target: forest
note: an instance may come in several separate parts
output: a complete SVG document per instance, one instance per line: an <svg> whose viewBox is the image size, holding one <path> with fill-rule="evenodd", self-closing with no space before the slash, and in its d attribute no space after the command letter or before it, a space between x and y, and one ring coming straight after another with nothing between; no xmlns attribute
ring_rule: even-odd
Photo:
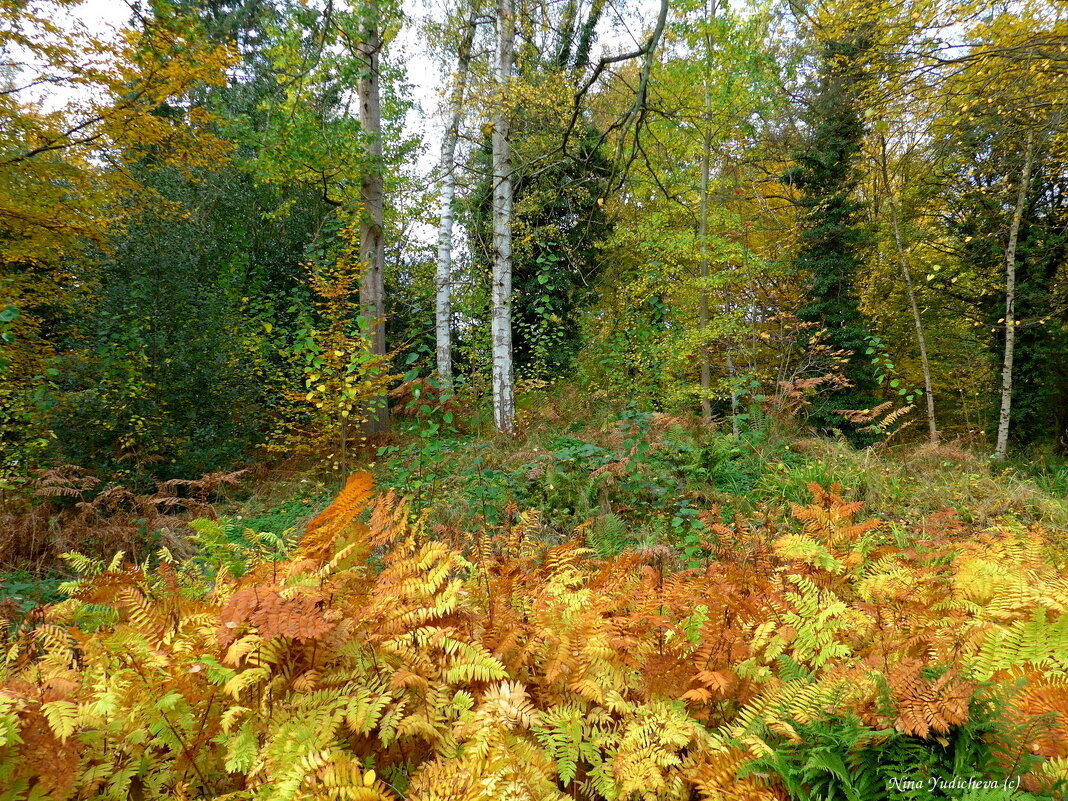
<svg viewBox="0 0 1068 801"><path fill-rule="evenodd" d="M0 0L0 801L1064 801L1068 790L1068 4L1052 0Z"/></svg>

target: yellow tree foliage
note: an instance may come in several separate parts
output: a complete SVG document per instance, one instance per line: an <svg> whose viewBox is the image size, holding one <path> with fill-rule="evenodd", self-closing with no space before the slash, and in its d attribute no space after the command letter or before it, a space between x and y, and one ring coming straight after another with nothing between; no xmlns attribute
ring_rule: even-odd
<svg viewBox="0 0 1068 801"><path fill-rule="evenodd" d="M190 167L214 162L227 151L223 142L209 133L210 114L190 101L192 92L202 84L221 85L233 56L226 48L202 42L189 20L160 9L139 28L122 29L111 36L92 35L72 14L81 0L4 0L0 5L0 49L6 54L5 89L0 95L0 225L5 237L4 262L45 265L64 257L79 240L99 240L113 222L119 193L136 187L120 164L150 156L165 164Z"/></svg>
<svg viewBox="0 0 1068 801"><path fill-rule="evenodd" d="M91 33L79 16L82 0L0 0L0 232L0 311L18 315L8 323L0 351L4 380L0 395L0 431L17 431L27 414L25 389L42 382L55 339L42 318L79 301L76 294L90 288L72 269L73 256L86 244L102 245L141 204L161 201L154 193L144 192L128 168L132 164L186 169L219 161L229 147L211 131L212 116L193 100L199 87L222 84L234 56L228 49L205 41L192 21L157 3L151 16L139 16L140 25L104 35Z"/></svg>

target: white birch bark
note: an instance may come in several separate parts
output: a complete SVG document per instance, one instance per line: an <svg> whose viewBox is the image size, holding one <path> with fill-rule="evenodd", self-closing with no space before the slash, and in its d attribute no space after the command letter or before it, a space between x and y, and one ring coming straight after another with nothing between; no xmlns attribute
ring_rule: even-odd
<svg viewBox="0 0 1068 801"><path fill-rule="evenodd" d="M1034 141L1033 131L1028 131L1018 192L1009 231L1006 253L1005 340L1002 373L1001 406L994 458L1002 461L1007 456L1013 389L1013 364L1016 326L1018 322L1015 317L1016 252L1019 232L1029 187L1033 159Z"/></svg>
<svg viewBox="0 0 1068 801"><path fill-rule="evenodd" d="M515 29L514 0L499 0L496 72L498 95L493 122L492 151L494 191L493 196L493 223L494 261L492 279L492 387L495 425L500 432L513 434L515 425L511 311L512 277L512 232L513 198L512 171L509 133L510 116L507 94L513 65Z"/></svg>
<svg viewBox="0 0 1068 801"><path fill-rule="evenodd" d="M435 284L435 319L437 372L444 392L451 393L453 384L451 321L452 313L451 298L453 259L453 207L456 185L456 151L467 83L475 25L473 5L460 38L457 53L457 71L447 110L447 120L442 142L440 168L440 207Z"/></svg>

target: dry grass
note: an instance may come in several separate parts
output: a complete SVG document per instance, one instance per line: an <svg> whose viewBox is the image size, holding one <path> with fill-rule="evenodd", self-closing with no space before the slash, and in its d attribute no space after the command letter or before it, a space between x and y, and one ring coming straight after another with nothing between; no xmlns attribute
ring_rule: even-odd
<svg viewBox="0 0 1068 801"><path fill-rule="evenodd" d="M987 526L1013 517L1023 523L1038 523L1059 529L1068 529L1068 503L1043 490L1034 479L1010 468L999 468L984 457L969 450L961 443L947 443L939 446L919 445L900 446L883 452L855 450L830 440L802 440L793 446L827 477L842 482L852 500L861 500L888 519L916 520L950 508L972 525Z"/></svg>

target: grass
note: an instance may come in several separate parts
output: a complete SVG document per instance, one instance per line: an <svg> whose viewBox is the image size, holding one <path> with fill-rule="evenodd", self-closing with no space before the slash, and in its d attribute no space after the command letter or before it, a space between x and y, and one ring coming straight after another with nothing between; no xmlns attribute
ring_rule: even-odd
<svg viewBox="0 0 1068 801"><path fill-rule="evenodd" d="M307 522L326 506L335 495L338 488L337 483L307 475L297 475L278 480L266 481L255 487L251 495L238 503L223 507L221 512L241 526L259 532L269 532L280 535L288 531L300 531Z"/></svg>
<svg viewBox="0 0 1068 801"><path fill-rule="evenodd" d="M566 396L543 404L527 415L516 438L454 434L446 439L422 440L417 422L382 454L375 474L379 483L411 498L416 509L427 514L433 524L460 528L501 523L504 508L538 509L546 526L562 535L589 520L595 537L606 543L624 522L633 546L635 539L678 545L697 527L697 513L708 509L728 520L771 508L786 518L791 503L807 503L810 484L841 484L848 499L864 501L868 513L899 524L906 530L920 525L932 515L951 512L967 524L982 527L999 523L1039 524L1068 531L1068 468L1062 463L1021 461L1004 466L953 442L939 447L911 444L891 448L858 450L837 440L789 437L772 431L752 432L738 440L696 422L629 410L618 412L582 408L581 400ZM571 423L561 434L565 408Z"/></svg>
<svg viewBox="0 0 1068 801"><path fill-rule="evenodd" d="M607 555L626 548L665 544L690 552L709 535L700 518L706 512L726 522L770 513L788 521L790 505L808 503L810 483L842 485L846 499L864 501L866 513L891 522L906 536L933 515L950 512L972 527L1039 524L1068 533L1068 465L1047 454L1001 466L959 445L902 445L893 448L858 450L836 440L790 437L772 430L747 433L739 440L689 419L598 407L572 392L526 402L516 438L438 428L430 437L425 421L398 421L392 443L382 448L373 469L379 486L395 489L435 526L465 530L504 525L518 510L537 509L547 541L561 540L585 523L589 543ZM299 533L307 521L330 502L339 487L339 478L293 470L256 483L245 498L220 505L216 511L238 528L275 534ZM21 609L56 600L62 573L55 570L38 575L23 571L0 572L0 601L9 599Z"/></svg>

